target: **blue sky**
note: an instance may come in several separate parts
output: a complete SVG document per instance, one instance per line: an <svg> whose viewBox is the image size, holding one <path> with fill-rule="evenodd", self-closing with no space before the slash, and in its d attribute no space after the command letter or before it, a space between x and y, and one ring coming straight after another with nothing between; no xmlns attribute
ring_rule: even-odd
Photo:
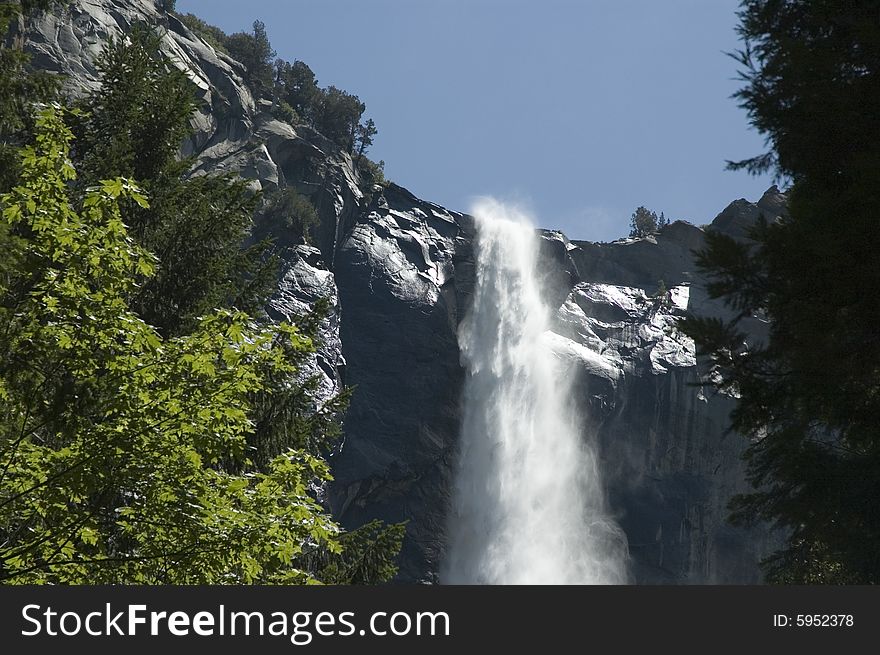
<svg viewBox="0 0 880 655"><path fill-rule="evenodd" d="M191 12L229 32L248 29L255 19L263 20L279 58L305 61L315 72L320 86L335 85L359 96L379 129L370 157L386 161L386 176L422 198L465 212L478 196L489 195L524 206L539 226L561 229L574 239L611 240L627 234L630 214L639 205L698 224L710 222L730 201L743 197L756 201L772 180L724 170L724 160L745 158L763 152L763 139L749 127L744 113L729 96L738 88L736 63L723 53L737 48L735 0L252 0L177 0L178 11Z"/></svg>

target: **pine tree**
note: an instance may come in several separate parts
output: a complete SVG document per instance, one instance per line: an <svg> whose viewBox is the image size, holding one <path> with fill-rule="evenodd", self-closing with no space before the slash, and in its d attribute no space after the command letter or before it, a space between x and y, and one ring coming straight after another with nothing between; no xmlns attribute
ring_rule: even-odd
<svg viewBox="0 0 880 655"><path fill-rule="evenodd" d="M334 86L330 86L321 93L318 106L315 112L314 123L316 129L339 146L348 152L353 152L360 120L365 110L365 106L358 97Z"/></svg>
<svg viewBox="0 0 880 655"><path fill-rule="evenodd" d="M279 59L275 64L275 95L289 105L299 118L309 122L313 122L319 109L322 92L318 86L314 73L308 65L299 60L289 63Z"/></svg>
<svg viewBox="0 0 880 655"><path fill-rule="evenodd" d="M276 53L271 46L264 23L260 21L254 21L251 32L240 32L232 34L226 39L224 45L231 56L245 66L246 71L245 82L254 94L255 98L259 98L272 92L274 71L273 64Z"/></svg>
<svg viewBox="0 0 880 655"><path fill-rule="evenodd" d="M631 222L630 237L634 237L641 238L658 231L663 225L655 212L649 210L643 206L639 206L631 216Z"/></svg>
<svg viewBox="0 0 880 655"><path fill-rule="evenodd" d="M734 429L754 439L747 452L749 475L755 491L735 498L732 507L735 522L771 521L789 532L787 546L767 561L768 580L791 583L880 583L880 434L880 341L876 327L880 322L880 231L875 209L880 201L880 29L875 2L832 3L801 0L746 0L739 15L743 48L736 56L743 69L744 88L737 94L753 125L767 137L771 151L731 166L757 172L772 171L791 182L787 215L774 223L759 221L746 242L710 232L698 263L711 276L710 295L724 299L739 315L734 321L692 317L682 325L722 375L720 386L737 391L739 400L731 421ZM756 315L769 320L770 338L764 343L750 343L741 320Z"/></svg>
<svg viewBox="0 0 880 655"><path fill-rule="evenodd" d="M358 163L366 153L368 149L373 143L373 138L378 132L374 121L371 117L366 123L358 124L356 131L355 143L357 148L356 157Z"/></svg>
<svg viewBox="0 0 880 655"><path fill-rule="evenodd" d="M79 186L84 189L104 178L123 177L137 179L152 201L146 209L128 201L123 207L126 222L137 243L159 256L158 273L139 288L132 305L141 317L167 335L181 334L193 328L197 317L216 307L231 307L258 315L273 284L276 267L265 241L244 250L241 246L250 233L260 198L248 190L246 182L230 175L190 177L191 160L178 158L181 143L191 133L190 120L195 109L193 86L184 73L168 62L161 52L159 37L145 26L136 26L126 41L110 42L96 63L102 78L102 86L88 97L83 106L83 117L78 126L75 159L83 172Z"/></svg>

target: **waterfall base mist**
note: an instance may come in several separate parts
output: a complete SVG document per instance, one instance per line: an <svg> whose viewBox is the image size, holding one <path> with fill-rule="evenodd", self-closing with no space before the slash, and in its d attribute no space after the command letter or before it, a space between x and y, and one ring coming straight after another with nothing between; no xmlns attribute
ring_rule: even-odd
<svg viewBox="0 0 880 655"><path fill-rule="evenodd" d="M477 275L472 308L459 327L462 362L467 371L459 456L448 528L448 549L440 579L447 584L616 584L626 582L626 541L621 530L606 514L601 477L594 448L583 432L581 417L571 401L570 384L549 339L550 310L543 301L536 268L538 243L534 228L523 214L492 200L483 200L473 209L477 227Z"/></svg>

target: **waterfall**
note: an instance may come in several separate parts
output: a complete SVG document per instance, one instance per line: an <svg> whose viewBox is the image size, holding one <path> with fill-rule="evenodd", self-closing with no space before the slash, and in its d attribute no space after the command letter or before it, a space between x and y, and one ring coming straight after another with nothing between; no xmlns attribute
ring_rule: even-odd
<svg viewBox="0 0 880 655"><path fill-rule="evenodd" d="M571 399L570 377L553 351L548 333L552 311L543 301L536 270L538 241L533 227L524 215L493 200L481 200L475 208L477 236L477 268L472 308L459 327L462 362L467 372L459 455L448 527L448 550L441 574L442 582L454 584L613 584L625 582L626 542L621 530L606 514L598 462L592 444L585 437L581 419Z"/></svg>

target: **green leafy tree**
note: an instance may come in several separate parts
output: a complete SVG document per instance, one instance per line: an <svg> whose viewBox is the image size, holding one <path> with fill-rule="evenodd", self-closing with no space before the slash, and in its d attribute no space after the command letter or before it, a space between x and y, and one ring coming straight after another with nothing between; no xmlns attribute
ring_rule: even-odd
<svg viewBox="0 0 880 655"><path fill-rule="evenodd" d="M280 582L313 580L341 556L364 564L347 579L327 573L332 582L385 581L392 572L402 533L397 525L379 529L374 542L360 537L368 530L340 534L312 498L294 498L302 489L313 490L327 480L327 470L318 457L337 433L347 394L316 404L316 380L303 380L297 372L312 348L323 306L298 322L295 340L287 339L286 328L261 328L238 309L261 310L274 269L239 247L250 228L252 211L259 201L242 183L227 177L188 177L189 163L176 158L193 107L191 86L158 53L158 39L138 26L125 44L111 43L99 63L105 79L102 89L88 98L76 122L81 139L72 158L84 173L76 180L68 163L59 164L61 176L27 174L3 201L8 212L0 227L4 255L0 260L0 318L8 345L0 372L3 406L0 423L0 578L9 581L54 582L100 581L133 582L253 581ZM81 227L71 219L107 221L112 233L130 225L133 247L92 234L93 267L107 260L118 274L121 260L103 259L95 239L136 259L130 283L120 283L111 293L90 282L91 299L67 296L69 314L57 324L72 329L72 314L102 320L115 311L125 324L148 317L131 336L113 326L120 344L150 347L126 356L133 369L113 365L117 375L103 377L107 366L100 329L57 333L57 344L32 338L38 333L52 338L55 321L24 312L26 298L36 302L45 290L39 283L41 256L29 239L46 226L25 219L21 207L34 214L58 213L63 224L78 233ZM190 521L187 552L172 549L188 541L169 505L184 487L199 493L206 483L194 473L174 480L170 462L156 457L156 468L131 469L92 449L109 425L97 420L131 395L152 408L138 378L141 366L150 371L148 384L161 372L182 383L187 400L174 419L189 415L189 426L175 427L172 418L153 414L168 431L137 435L129 431L135 408L113 428L117 440L132 438L143 457L153 448L203 464L218 481L232 476L236 494L220 498L203 492L221 514L238 515L244 523L223 526L204 509L216 542L196 534L208 525ZM219 357L230 358L216 389L240 375L234 394L217 397L236 406L215 411L239 422L232 435L219 433L209 419L211 382L201 398L193 390L207 380L187 379L179 362L191 363L193 357L215 372ZM266 560L254 533L278 534L264 493L281 495L291 503L274 514L302 513L310 507L320 514L314 533L290 531L282 557ZM127 497L146 488L132 477L143 474L173 488L161 503L128 508ZM258 348L240 362L209 338L208 325ZM67 136L44 117L39 147L25 154L26 167L35 163L43 145L57 154L51 138L67 144ZM27 197L16 197L39 180L58 190L69 187L71 214L57 211L58 198L43 198L44 186ZM144 527L117 520L122 513L169 518L169 524L154 523L156 548L150 549ZM208 458L203 451L190 452L184 434L211 431L217 440ZM36 95L24 86L15 113L27 128L27 108ZM144 177L151 203L128 182L106 182L136 175ZM51 247L85 252L66 232ZM27 466L39 484L28 489L19 466ZM95 350L87 366L65 356ZM186 576L186 566L204 567L204 576ZM195 349L213 346L214 361ZM20 176L18 165L4 170L11 179ZM93 469L70 459L85 454ZM92 302L112 302L103 315ZM161 252L159 261L146 255L145 247ZM46 312L54 312L56 299L48 295ZM86 525L81 545L73 531ZM202 560L188 558L198 550L204 545ZM172 391L155 387L164 400ZM70 513L70 522L61 521L61 511ZM160 366L177 360L174 371ZM36 542L22 539L40 533ZM339 553L345 536L347 553ZM51 501L54 515L44 509Z"/></svg>
<svg viewBox="0 0 880 655"><path fill-rule="evenodd" d="M880 341L876 327L880 322L880 244L876 211L880 198L880 31L876 2L809 2L805 0L748 0L741 4L739 32L745 46L737 55L745 85L737 94L753 125L768 138L769 152L729 166L756 172L772 171L790 181L787 215L771 224L761 220L745 242L710 232L698 262L711 278L710 295L724 299L738 314L733 321L692 317L682 325L723 376L719 385L737 392L740 398L732 417L732 427L753 439L746 456L754 492L737 497L731 505L735 522L771 521L789 532L787 545L766 562L769 581L793 583L880 583L880 453ZM769 319L769 338L751 344L741 321L752 316Z"/></svg>
<svg viewBox="0 0 880 655"><path fill-rule="evenodd" d="M273 63L276 53L272 48L263 22L255 21L251 32L240 32L229 35L225 41L226 48L231 56L245 66L246 70L245 81L257 99L271 93L273 89Z"/></svg>
<svg viewBox="0 0 880 655"><path fill-rule="evenodd" d="M119 177L91 187L77 206L68 193L75 176L68 150L71 135L53 108L40 113L35 147L24 149L20 183L0 200L4 229L15 234L0 287L0 323L4 332L0 368L0 580L17 583L196 583L313 582L316 575L295 565L316 552L340 554L339 530L309 491L329 478L327 464L306 450L288 450L273 458L265 472L255 471L247 460L250 395L265 385L265 372L289 373L290 363L281 346L307 351L312 343L291 325L260 328L242 312L221 311L205 316L190 335L166 339L132 312L127 302L138 278L151 276L155 259L130 239L119 209L123 198L146 206L147 200L133 184ZM228 472L219 462L239 461L241 472Z"/></svg>

